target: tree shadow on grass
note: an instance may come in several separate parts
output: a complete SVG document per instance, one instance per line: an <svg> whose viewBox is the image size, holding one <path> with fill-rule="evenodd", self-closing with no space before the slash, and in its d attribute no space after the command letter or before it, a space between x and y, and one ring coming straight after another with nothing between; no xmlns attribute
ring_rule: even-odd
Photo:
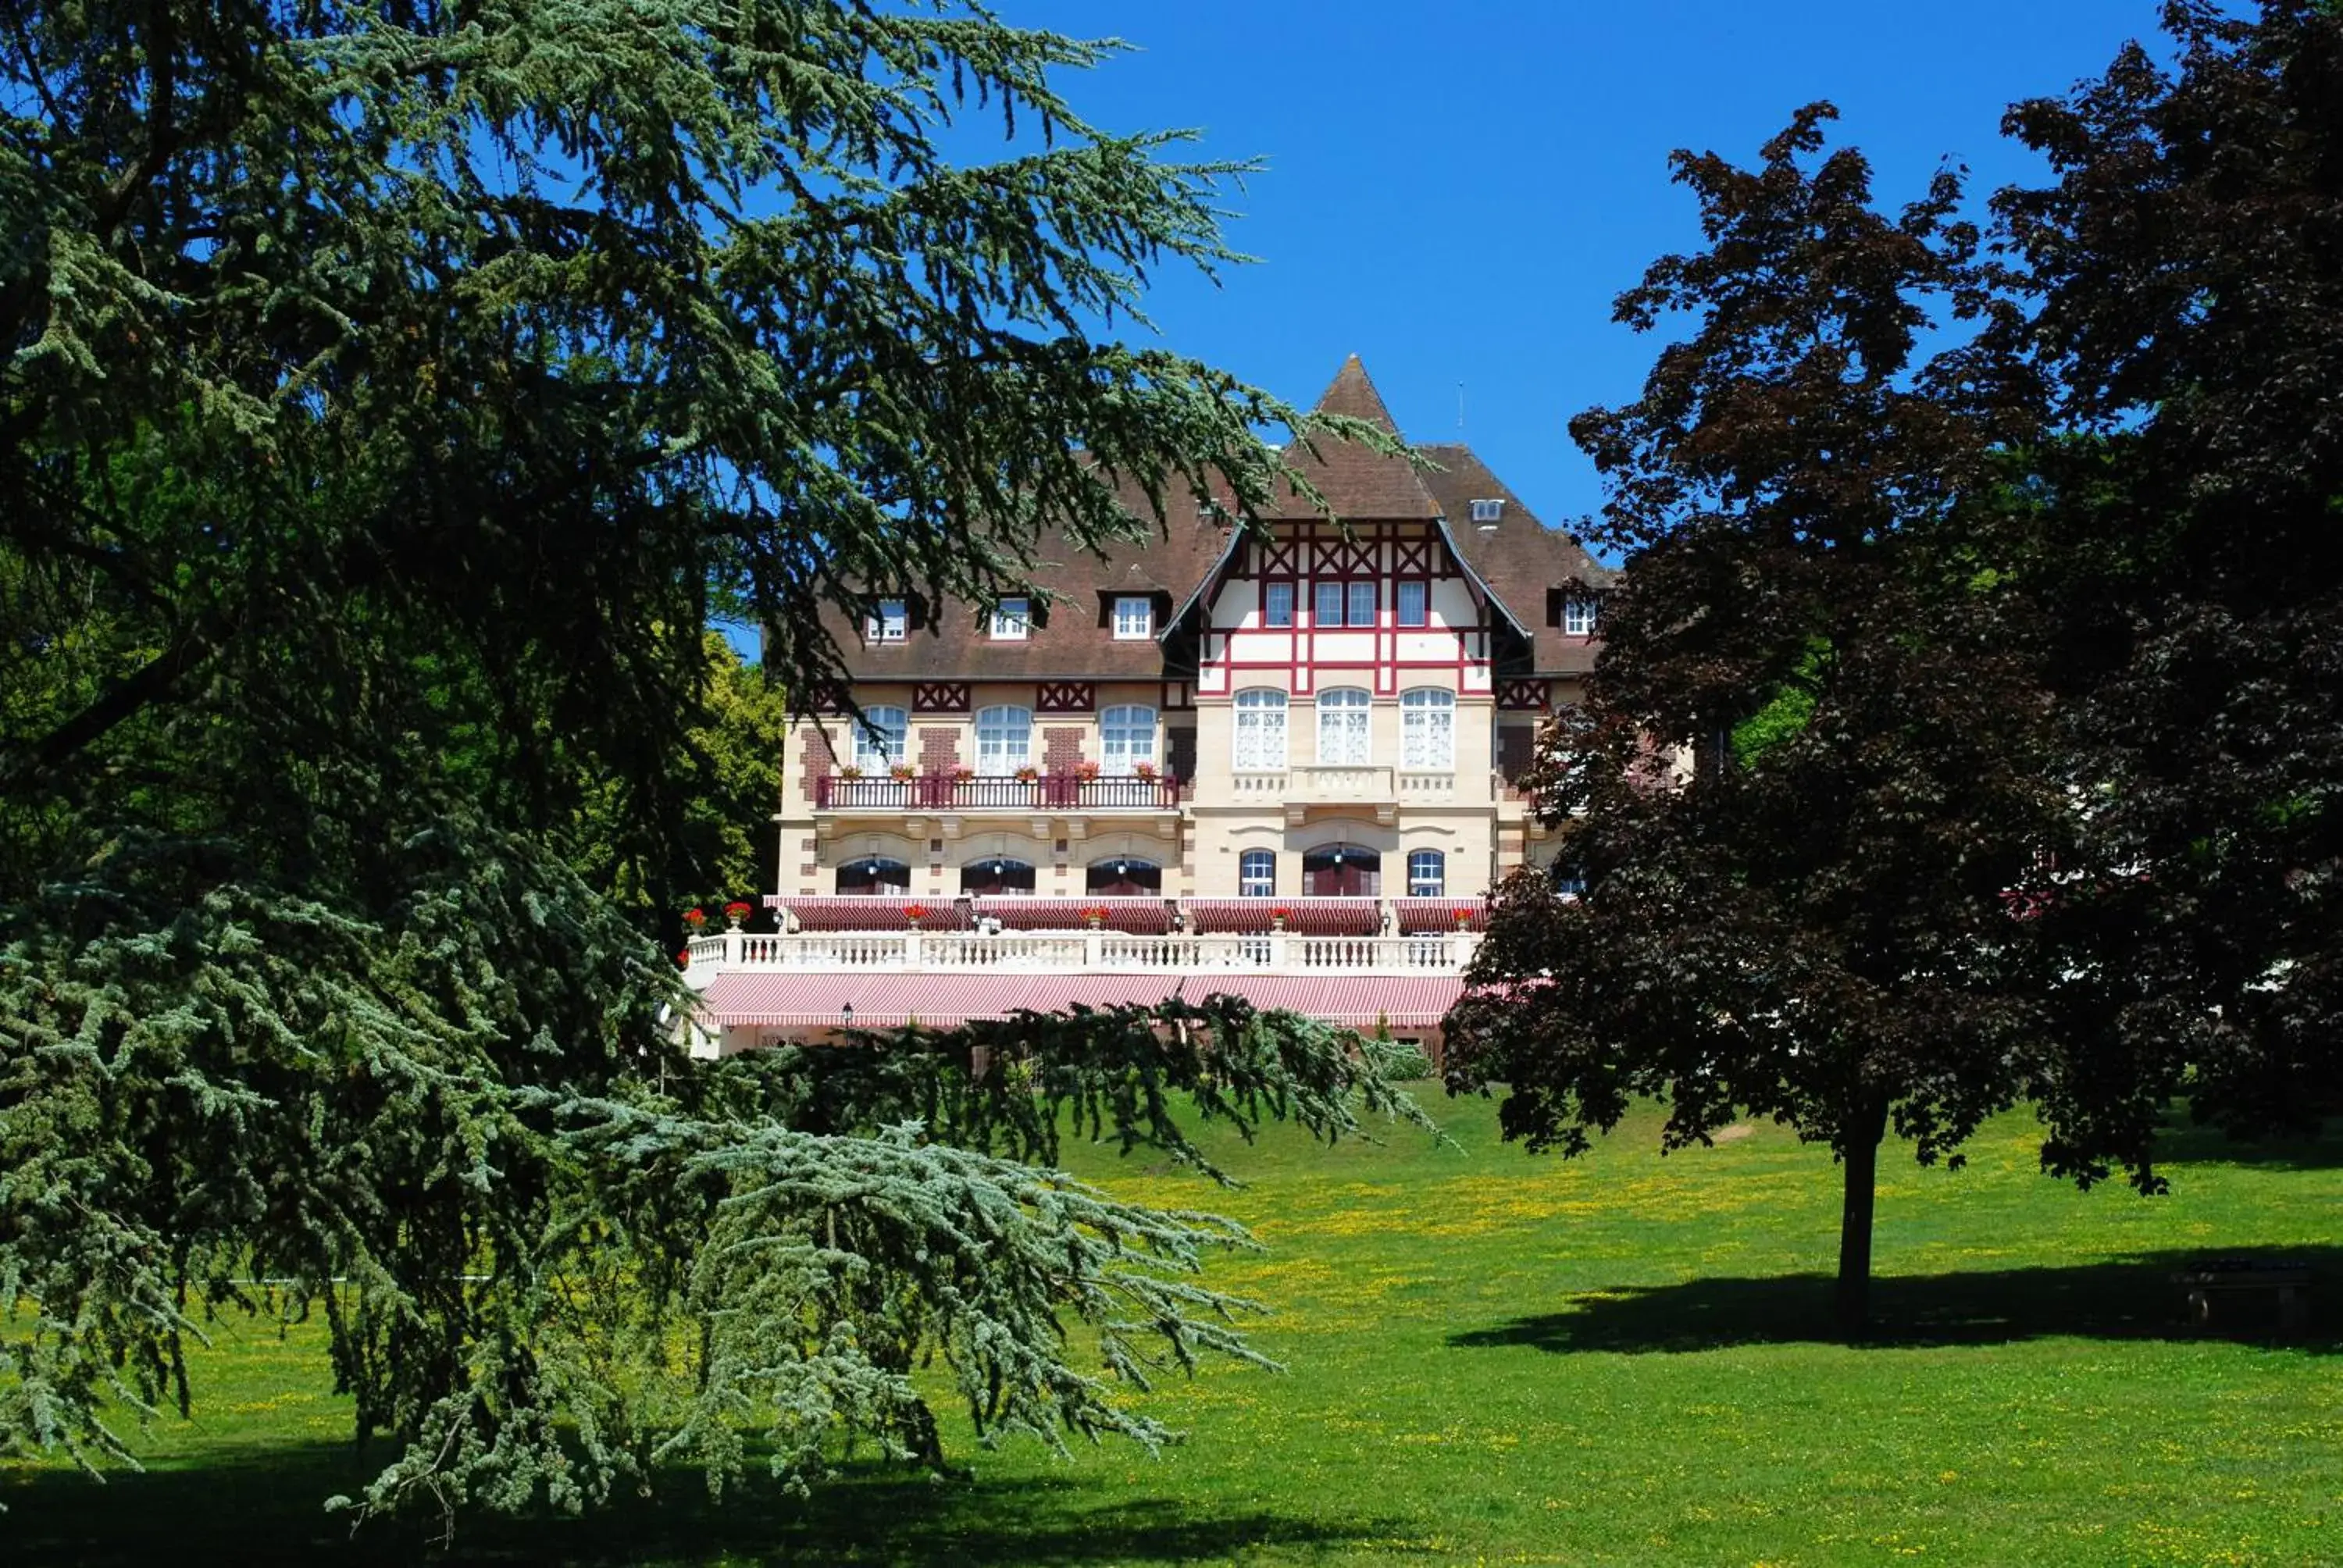
<svg viewBox="0 0 2343 1568"><path fill-rule="evenodd" d="M2187 1315L2186 1291L2171 1276L2222 1254L2210 1251L2154 1252L2118 1261L2065 1266L1875 1278L1872 1290L1872 1327L1861 1342L1873 1347L1985 1345L2056 1336L2127 1340L2235 1340L2328 1355L2343 1345L2343 1248L2298 1248L2252 1255L2264 1261L2304 1264L2313 1271L2308 1324L2292 1332L2281 1330L2276 1296L2265 1290L2216 1294L2212 1324L2199 1327ZM1562 1310L1453 1333L1448 1343L1462 1348L1527 1347L1556 1353L1687 1352L1750 1344L1842 1342L1832 1315L1833 1282L1827 1275L1800 1274L1766 1278L1711 1278L1657 1287L1626 1286L1571 1295Z"/></svg>
<svg viewBox="0 0 2343 1568"><path fill-rule="evenodd" d="M356 1492L381 1461L360 1465L347 1443L245 1450L195 1467L111 1475L103 1486L76 1472L0 1471L0 1524L9 1564L73 1563L89 1568L157 1563L338 1563L570 1564L582 1568L663 1563L1088 1564L1141 1560L1224 1559L1258 1546L1328 1546L1403 1533L1390 1519L1309 1520L1252 1509L1219 1513L1169 1495L1111 1502L1095 1482L1078 1477L935 1481L877 1468L857 1469L803 1501L766 1483L732 1488L716 1503L695 1474L669 1475L655 1500L629 1500L582 1518L461 1518L451 1545L439 1543L437 1521L377 1522L352 1534L347 1515L324 1513L326 1496Z"/></svg>

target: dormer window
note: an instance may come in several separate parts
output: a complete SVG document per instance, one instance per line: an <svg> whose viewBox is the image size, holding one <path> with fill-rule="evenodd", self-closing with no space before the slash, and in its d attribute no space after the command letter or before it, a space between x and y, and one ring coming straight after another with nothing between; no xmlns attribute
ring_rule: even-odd
<svg viewBox="0 0 2343 1568"><path fill-rule="evenodd" d="M1003 598L992 611L990 635L993 640L1026 640L1030 624L1029 600L1026 597Z"/></svg>
<svg viewBox="0 0 2343 1568"><path fill-rule="evenodd" d="M1476 526L1488 527L1496 525L1501 519L1504 503L1503 498L1474 498L1470 501L1470 519Z"/></svg>
<svg viewBox="0 0 2343 1568"><path fill-rule="evenodd" d="M1563 607L1562 629L1565 635L1584 637L1594 635L1596 618L1596 605L1591 598L1574 597L1565 600Z"/></svg>
<svg viewBox="0 0 2343 1568"><path fill-rule="evenodd" d="M1135 640L1148 638L1152 633L1152 599L1148 596L1118 596L1114 600L1112 623L1114 638L1118 640Z"/></svg>
<svg viewBox="0 0 2343 1568"><path fill-rule="evenodd" d="M905 601L900 599L882 599L878 602L876 613L866 622L866 636L869 640L881 642L900 642L906 638L908 628L908 618Z"/></svg>

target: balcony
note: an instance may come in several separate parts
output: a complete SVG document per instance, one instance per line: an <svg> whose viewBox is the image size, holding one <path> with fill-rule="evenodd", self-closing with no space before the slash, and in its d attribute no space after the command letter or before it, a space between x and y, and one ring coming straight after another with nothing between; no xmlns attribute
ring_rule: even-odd
<svg viewBox="0 0 2343 1568"><path fill-rule="evenodd" d="M1461 974L1481 938L1471 930L1393 936L1307 935L1292 932L1136 935L1107 930L1057 932L900 930L775 934L732 932L692 939L689 974L697 984L720 972L810 973L1091 973L1174 976L1204 974L1453 976Z"/></svg>
<svg viewBox="0 0 2343 1568"><path fill-rule="evenodd" d="M1013 776L930 774L901 778L852 778L832 775L816 780L815 805L820 810L884 812L936 811L1165 811L1176 809L1182 797L1182 782L1171 777L1104 776L1089 777L1068 773L1025 779Z"/></svg>

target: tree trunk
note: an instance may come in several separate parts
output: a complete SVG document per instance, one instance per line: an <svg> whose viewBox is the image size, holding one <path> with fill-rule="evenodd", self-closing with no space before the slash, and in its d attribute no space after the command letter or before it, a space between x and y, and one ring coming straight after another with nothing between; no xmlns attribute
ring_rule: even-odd
<svg viewBox="0 0 2343 1568"><path fill-rule="evenodd" d="M1844 1192L1838 1273L1835 1295L1835 1314L1839 1332L1849 1340L1862 1338L1867 1327L1876 1166L1879 1148L1885 1134L1887 1107L1885 1096L1870 1098L1855 1111L1839 1151L1844 1168Z"/></svg>

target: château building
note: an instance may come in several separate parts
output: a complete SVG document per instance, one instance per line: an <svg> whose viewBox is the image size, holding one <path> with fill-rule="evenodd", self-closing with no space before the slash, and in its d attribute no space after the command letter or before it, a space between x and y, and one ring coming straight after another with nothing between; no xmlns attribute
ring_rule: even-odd
<svg viewBox="0 0 2343 1568"><path fill-rule="evenodd" d="M863 626L835 621L860 719L840 708L795 725L783 759L774 935L732 933L695 942L691 972L723 1049L852 1025L881 1027L1226 990L1352 1024L1424 1038L1453 999L1494 880L1552 852L1518 786L1542 719L1575 698L1595 655L1597 597L1609 577L1570 536L1545 527L1463 444L1421 445L1427 468L1350 444L1295 457L1338 520L1295 494L1272 511L1268 536L1234 527L1225 509L1180 498L1155 537L1096 555L1045 536L1033 598L932 609L886 600ZM1362 364L1353 356L1318 405L1397 431Z"/></svg>

